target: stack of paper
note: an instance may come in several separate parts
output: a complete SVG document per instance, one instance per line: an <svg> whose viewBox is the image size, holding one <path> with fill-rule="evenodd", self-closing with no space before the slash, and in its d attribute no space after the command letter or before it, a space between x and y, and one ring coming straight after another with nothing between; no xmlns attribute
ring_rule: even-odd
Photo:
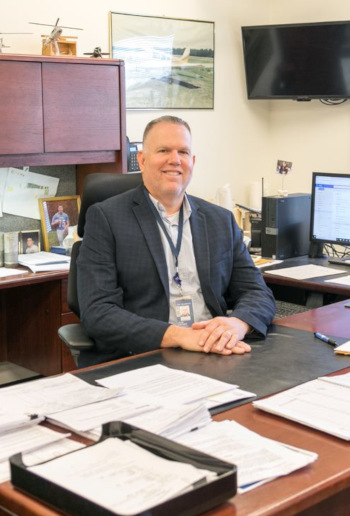
<svg viewBox="0 0 350 516"><path fill-rule="evenodd" d="M131 442L118 439L109 438L97 444L47 463L32 467L31 471L47 480L99 505L119 514L131 515L143 513L156 506L206 481L212 477L212 473L198 469L192 465L162 458L142 448Z"/></svg>
<svg viewBox="0 0 350 516"><path fill-rule="evenodd" d="M27 267L33 272L40 272L60 270L69 270L70 266L70 256L60 255L43 251L37 253L27 254L18 254L18 263L23 266Z"/></svg>
<svg viewBox="0 0 350 516"><path fill-rule="evenodd" d="M19 427L14 427L10 430L0 430L0 483L10 479L9 457L14 454L22 452L25 464L35 464L57 457L74 450L84 447L84 445L71 440L67 438L69 434L59 433L37 424L42 420L38 418L37 419L25 425L21 423ZM15 424L14 419L11 423Z"/></svg>
<svg viewBox="0 0 350 516"><path fill-rule="evenodd" d="M0 435L0 450L7 450L0 457L0 479L8 474L8 467L2 468L9 455L17 451L25 452L34 448L43 449L51 442L67 436L49 432L36 425L27 426L29 421L38 422L44 417L56 424L98 440L101 434L102 424L114 421L124 421L132 425L183 443L238 466L239 485L242 492L281 475L285 475L314 461L317 455L289 447L264 438L233 422L213 423L207 405L213 403L225 403L240 396L238 387L233 385L200 375L156 365L123 373L99 380L104 387L91 385L70 374L37 380L0 389L0 432L3 424L3 442ZM329 389L346 389L349 393L350 389L321 379L321 383ZM53 457L65 452L64 448L51 450ZM349 407L341 412L350 418ZM133 480L133 493L138 491ZM328 406L337 406L334 400ZM9 445L12 438L13 446Z"/></svg>
<svg viewBox="0 0 350 516"><path fill-rule="evenodd" d="M112 398L120 394L121 389L105 389L91 385L68 373L60 376L45 378L0 389L0 401L1 413L5 414L7 413L12 414L14 410L13 407L16 407L16 413L20 415L33 417L38 416L44 416L48 414Z"/></svg>
<svg viewBox="0 0 350 516"><path fill-rule="evenodd" d="M317 459L317 454L285 445L263 437L249 430L233 421L224 421L220 422L212 422L204 428L179 437L176 441L233 464L237 465L239 492L245 492L277 477L288 474L313 462Z"/></svg>
<svg viewBox="0 0 350 516"><path fill-rule="evenodd" d="M321 377L265 399L254 402L254 406L260 409L295 421L346 440L350 440L350 373L343 375L339 375L332 377Z"/></svg>
<svg viewBox="0 0 350 516"><path fill-rule="evenodd" d="M202 401L207 407L211 407L245 398L255 397L254 393L238 390L238 386L197 374L169 368L159 364L142 368L100 379L97 383L108 388L115 388L122 387L128 393L132 393L140 395L146 395L162 405L191 403Z"/></svg>

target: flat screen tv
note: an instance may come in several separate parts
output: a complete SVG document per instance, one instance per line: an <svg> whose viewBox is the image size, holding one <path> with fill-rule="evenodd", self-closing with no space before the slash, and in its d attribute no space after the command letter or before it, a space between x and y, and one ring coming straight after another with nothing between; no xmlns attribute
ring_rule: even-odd
<svg viewBox="0 0 350 516"><path fill-rule="evenodd" d="M312 179L311 210L311 218L310 239L312 243L329 244L337 244L343 246L350 246L350 174L313 172Z"/></svg>
<svg viewBox="0 0 350 516"><path fill-rule="evenodd" d="M289 99L300 100L323 99L345 99L350 97L350 21L256 26L242 26L243 51L248 99Z"/></svg>

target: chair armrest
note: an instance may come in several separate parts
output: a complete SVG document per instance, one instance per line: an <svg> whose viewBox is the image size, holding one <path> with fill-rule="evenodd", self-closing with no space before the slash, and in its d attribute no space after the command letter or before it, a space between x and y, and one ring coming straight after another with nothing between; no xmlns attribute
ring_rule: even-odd
<svg viewBox="0 0 350 516"><path fill-rule="evenodd" d="M74 324L70 324L63 326L58 329L58 334L59 336L67 346L70 350L87 350L93 347L94 343L86 334L81 324L79 322Z"/></svg>

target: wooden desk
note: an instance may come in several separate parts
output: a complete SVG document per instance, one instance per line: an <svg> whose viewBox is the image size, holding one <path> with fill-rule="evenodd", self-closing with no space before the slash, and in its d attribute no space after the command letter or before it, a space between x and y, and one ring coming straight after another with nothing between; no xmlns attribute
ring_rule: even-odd
<svg viewBox="0 0 350 516"><path fill-rule="evenodd" d="M214 420L232 419L265 436L318 453L319 457L315 463L292 474L277 479L242 495L237 495L227 503L207 513L206 516L289 516L298 514L300 516L343 516L348 515L350 495L350 450L349 443L320 432L258 410L249 403L214 416ZM0 516L11 514L21 516L58 516L57 512L14 489L9 481L0 485ZM313 331L316 329L320 330L319 324L321 319L335 318L339 332L344 332L343 336L350 338L350 328L348 322L350 310L343 307L343 302L334 307L326 307L308 312L310 316L308 329L304 313L289 317L290 326ZM273 374L273 370L266 372L266 382ZM279 320L276 324L283 326L287 321ZM349 361L345 356L344 367L348 367ZM119 362L125 363L135 359L131 358ZM151 352L149 357L161 352ZM87 371L94 371L94 367Z"/></svg>
<svg viewBox="0 0 350 516"><path fill-rule="evenodd" d="M345 276L350 274L350 267L333 264L329 263L327 258L310 258L306 256L286 259L281 263L262 268L262 273L265 281L272 290L276 298L286 301L296 302L302 304L307 304L308 293L318 294L319 302L318 306L346 298L350 296L350 287L334 283L329 283L324 280L330 279L335 276L329 276L300 280L268 274L264 271L271 271L285 268L312 264L315 265L320 265L324 267L338 269L344 273L340 276Z"/></svg>
<svg viewBox="0 0 350 516"><path fill-rule="evenodd" d="M61 373L75 368L74 362L67 348L62 343L57 334L60 325L78 321L76 317L71 313L66 301L67 279L69 273L65 272L32 273L23 268L23 274L0 279L0 362L7 362L22 367L40 375L51 375Z"/></svg>

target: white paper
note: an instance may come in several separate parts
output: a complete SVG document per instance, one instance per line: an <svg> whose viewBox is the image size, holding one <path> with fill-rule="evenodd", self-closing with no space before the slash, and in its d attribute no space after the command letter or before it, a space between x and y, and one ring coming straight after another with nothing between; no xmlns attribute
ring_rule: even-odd
<svg viewBox="0 0 350 516"><path fill-rule="evenodd" d="M318 379L332 384L334 384L339 385L345 387L350 387L350 373L344 373L346 374L341 374L333 376L325 377L321 377ZM340 346L338 347L345 346L345 345L350 348L350 341L347 341L347 342Z"/></svg>
<svg viewBox="0 0 350 516"><path fill-rule="evenodd" d="M83 444L68 438L64 438L49 444L41 446L37 450L22 454L22 460L26 466L31 466L58 457L75 450L85 447L85 445ZM10 464L7 460L0 463L0 483L11 480Z"/></svg>
<svg viewBox="0 0 350 516"><path fill-rule="evenodd" d="M68 373L67 374L35 380L7 387L0 388L0 405L4 411L8 410L10 413L15 406L17 412L25 414L47 415L74 407L83 405L111 398L119 394L121 389L105 389L97 386L93 386L78 378Z"/></svg>
<svg viewBox="0 0 350 516"><path fill-rule="evenodd" d="M266 411L284 417L346 440L350 440L350 389L346 386L337 384L333 381L326 381L322 378L308 382L265 399L253 402L253 406Z"/></svg>
<svg viewBox="0 0 350 516"><path fill-rule="evenodd" d="M133 400L124 395L119 397L101 401L96 403L73 408L62 412L50 414L49 420L56 424L69 428L77 432L87 431L93 429L98 426L113 421L119 421L147 412L151 412L151 418L154 410L158 407L153 405Z"/></svg>
<svg viewBox="0 0 350 516"><path fill-rule="evenodd" d="M12 276L16 276L20 274L24 274L28 273L28 271L21 269L14 269L10 268L0 267L0 278L8 277Z"/></svg>
<svg viewBox="0 0 350 516"><path fill-rule="evenodd" d="M209 412L202 403L197 404L191 404L167 407L160 407L155 411L129 418L124 421L132 425L165 437L172 439L183 434L205 426L210 423L211 417Z"/></svg>
<svg viewBox="0 0 350 516"><path fill-rule="evenodd" d="M345 273L342 270L325 267L311 264L305 265L285 268L276 270L265 270L263 274L271 274L283 277L286 277L294 279L301 280L332 275L341 274Z"/></svg>
<svg viewBox="0 0 350 516"><path fill-rule="evenodd" d="M325 280L325 282L331 283L335 283L347 286L350 286L350 275L346 275L348 276L337 277L339 278ZM347 272L344 270L342 271L337 271L342 273Z"/></svg>
<svg viewBox="0 0 350 516"><path fill-rule="evenodd" d="M0 434L0 462L6 460L14 454L22 452L22 453L34 450L39 448L42 446L67 437L69 434L60 433L44 427L40 425L33 425L29 425L7 431Z"/></svg>
<svg viewBox="0 0 350 516"><path fill-rule="evenodd" d="M115 375L98 380L96 382L108 388L123 387L126 392L141 392L165 403L171 401L178 403L191 403L232 389L237 386L201 375L173 369L158 364L156 365L142 368Z"/></svg>
<svg viewBox="0 0 350 516"><path fill-rule="evenodd" d="M142 512L169 499L186 490L204 477L203 472L189 465L163 459L129 442L124 442L118 439L106 439L104 441L44 464L30 468L32 472L45 478L52 482L70 490L87 499L111 510L127 515Z"/></svg>
<svg viewBox="0 0 350 516"><path fill-rule="evenodd" d="M37 199L47 197L54 197L56 196L59 179L41 174L34 173L27 170L13 168L9 168L7 174L3 200L3 212L14 215L40 220L39 203Z"/></svg>
<svg viewBox="0 0 350 516"><path fill-rule="evenodd" d="M176 441L233 464L237 465L238 486L241 488L257 486L263 481L267 481L282 475L288 474L295 470L305 466L317 459L317 454L283 445L283 444L263 437L256 433L233 421L223 421L221 422L213 422L201 429L179 437Z"/></svg>
<svg viewBox="0 0 350 516"><path fill-rule="evenodd" d="M70 265L71 257L66 255L61 255L57 253L53 253L42 251L37 253L27 254L19 254L18 259L18 263L23 266L27 267L33 272L41 272L50 271L65 270L69 271Z"/></svg>

